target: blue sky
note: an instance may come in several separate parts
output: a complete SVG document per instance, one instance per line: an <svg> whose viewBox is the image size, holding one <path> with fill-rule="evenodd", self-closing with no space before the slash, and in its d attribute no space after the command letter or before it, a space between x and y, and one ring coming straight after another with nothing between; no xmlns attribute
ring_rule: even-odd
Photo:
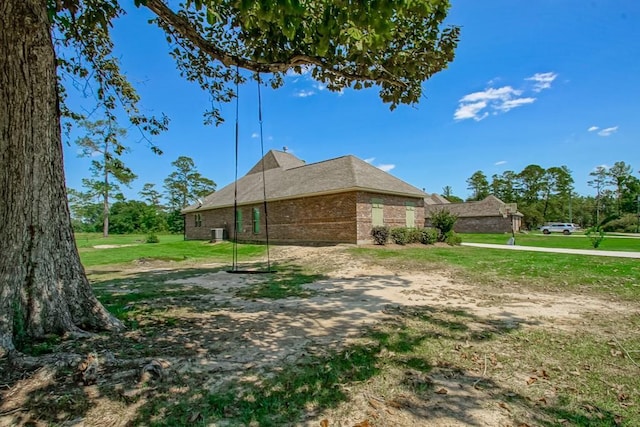
<svg viewBox="0 0 640 427"><path fill-rule="evenodd" d="M288 77L285 86L277 90L262 88L265 150L286 148L308 163L353 154L426 191L440 193L447 184L462 198L470 195L465 180L480 169L488 176L508 170L521 171L528 163L546 167L567 165L573 173L577 193L591 195L594 191L586 183L594 167L624 161L632 166L636 175L640 167L640 4L633 0L547 0L525 1L501 0L453 0L448 22L462 27L461 40L453 64L424 84L425 96L417 106L400 106L394 111L380 101L375 89L332 93L305 75ZM145 182L155 183L158 190L171 170L170 163L182 154L193 158L199 171L222 187L234 180L234 105L222 105L225 123L218 127L203 125L202 113L211 103L206 93L179 77L161 31L146 23L152 14L126 5L129 13L115 24L113 37L126 74L138 89L146 112L167 114L171 119L170 130L153 139L165 154L154 156L134 129L126 140L131 149L124 160L139 177L124 194L133 200ZM260 159L257 87L252 81L240 88L240 176ZM68 187L81 189L81 178L89 176L89 159L78 158L75 145L65 145L65 163ZM78 106L86 102L76 96L72 100Z"/></svg>

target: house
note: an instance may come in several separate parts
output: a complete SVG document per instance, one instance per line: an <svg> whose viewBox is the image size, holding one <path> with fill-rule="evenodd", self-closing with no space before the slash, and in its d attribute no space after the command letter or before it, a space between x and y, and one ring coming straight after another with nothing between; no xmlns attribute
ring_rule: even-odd
<svg viewBox="0 0 640 427"><path fill-rule="evenodd" d="M458 219L454 227L454 231L459 232L483 232L488 233L520 231L522 223L523 214L517 211L517 206L514 202L508 204L503 202L495 196L491 195L480 201L457 203L451 203L442 197L437 195L429 195L425 200L425 224L430 226L430 218L433 213L438 211L444 209L457 216Z"/></svg>
<svg viewBox="0 0 640 427"><path fill-rule="evenodd" d="M308 164L288 152L271 150L244 176L237 181L237 194L233 183L209 195L199 203L185 208L182 212L185 217L185 238L190 239L211 239L212 229L223 229L228 237L247 242L261 242L266 240L267 226L270 243L323 244L352 243L356 244L371 243L371 229L376 225L422 227L424 223L424 198L428 195L420 190L356 157L349 155L315 163ZM237 230L234 230L234 200L237 200ZM263 167L265 184L263 188ZM266 222L265 207L268 218Z"/></svg>

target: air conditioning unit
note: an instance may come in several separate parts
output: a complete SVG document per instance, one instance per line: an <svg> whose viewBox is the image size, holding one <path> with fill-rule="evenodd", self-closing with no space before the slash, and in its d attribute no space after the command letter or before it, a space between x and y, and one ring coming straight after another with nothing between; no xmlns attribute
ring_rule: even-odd
<svg viewBox="0 0 640 427"><path fill-rule="evenodd" d="M215 228L211 229L211 242L216 242L223 241L225 237L224 229L222 228Z"/></svg>

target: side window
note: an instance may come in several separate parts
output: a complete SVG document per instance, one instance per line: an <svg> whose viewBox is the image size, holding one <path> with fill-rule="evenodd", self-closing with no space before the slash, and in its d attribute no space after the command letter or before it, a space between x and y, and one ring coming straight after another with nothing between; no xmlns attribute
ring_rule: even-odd
<svg viewBox="0 0 640 427"><path fill-rule="evenodd" d="M255 234L259 234L260 232L260 212L259 208L253 208L253 233Z"/></svg>
<svg viewBox="0 0 640 427"><path fill-rule="evenodd" d="M372 213L372 226L384 226L384 211L382 199L373 198L371 199Z"/></svg>
<svg viewBox="0 0 640 427"><path fill-rule="evenodd" d="M194 217L194 226L197 227L201 227L202 225L202 219L201 214L197 213Z"/></svg>

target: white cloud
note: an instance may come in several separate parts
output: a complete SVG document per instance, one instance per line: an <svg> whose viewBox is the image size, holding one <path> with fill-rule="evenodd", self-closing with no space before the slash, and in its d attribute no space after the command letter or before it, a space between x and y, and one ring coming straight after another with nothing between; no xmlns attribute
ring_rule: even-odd
<svg viewBox="0 0 640 427"><path fill-rule="evenodd" d="M326 89L327 85L322 83L316 82L313 85L313 87L319 91L322 91Z"/></svg>
<svg viewBox="0 0 640 427"><path fill-rule="evenodd" d="M532 96L523 96L524 90L515 88L509 85L497 88L489 87L483 91L475 92L465 95L459 100L459 104L454 114L454 119L458 120L473 119L477 121L482 120L490 115L497 115L525 105L533 103L538 99ZM549 89L553 81L557 78L557 74L552 72L538 73L524 80L534 82L533 88L529 88L528 91L539 92L545 89ZM490 86L497 82L499 78L488 81Z"/></svg>
<svg viewBox="0 0 640 427"><path fill-rule="evenodd" d="M597 126L592 126L588 128L588 132L592 132L597 130L600 128Z"/></svg>
<svg viewBox="0 0 640 427"><path fill-rule="evenodd" d="M393 164L381 164L377 166L380 170L387 172L388 172L395 168L395 165Z"/></svg>
<svg viewBox="0 0 640 427"><path fill-rule="evenodd" d="M376 167L386 172L387 172L395 168L395 164L379 164L377 165L373 165ZM366 161L364 162L371 164L375 161L375 157L371 157L363 160Z"/></svg>
<svg viewBox="0 0 640 427"><path fill-rule="evenodd" d="M473 119L477 121L483 120L491 113L496 114L499 112L507 112L514 108L535 102L536 98L527 97L519 98L522 92L510 86L506 86L499 88L489 88L484 91L471 93L460 99L458 108L453 115L455 120Z"/></svg>
<svg viewBox="0 0 640 427"><path fill-rule="evenodd" d="M497 166L506 164L508 162L506 161L503 160L499 161L493 164Z"/></svg>
<svg viewBox="0 0 640 427"><path fill-rule="evenodd" d="M551 72L544 73L537 73L530 77L524 80L535 81L533 89L534 92L539 92L543 90L551 88L551 84L556 78L558 74Z"/></svg>
<svg viewBox="0 0 640 427"><path fill-rule="evenodd" d="M606 170L610 169L610 166L605 164L602 164L597 166L592 169L593 172L597 171L600 168L602 168Z"/></svg>
<svg viewBox="0 0 640 427"><path fill-rule="evenodd" d="M526 97L528 98L518 98L505 101L501 104L495 107L503 112L507 112L512 109L528 104L535 102L536 98Z"/></svg>
<svg viewBox="0 0 640 427"><path fill-rule="evenodd" d="M487 107L487 102L483 101L470 104L461 104L455 112L454 115L454 119L461 120L473 118L474 120L479 121L485 118L489 113L485 112L481 114L480 113L483 109Z"/></svg>
<svg viewBox="0 0 640 427"><path fill-rule="evenodd" d="M618 126L613 126L615 127L611 127L603 129L598 132L598 135L603 137L607 137L616 132L617 132L618 128Z"/></svg>
<svg viewBox="0 0 640 427"><path fill-rule="evenodd" d="M469 102L486 101L499 99L502 100L510 99L510 97L514 95L516 96L520 95L523 91L516 90L509 86L505 86L497 89L490 88L480 92L475 92L467 95L462 98L459 102Z"/></svg>
<svg viewBox="0 0 640 427"><path fill-rule="evenodd" d="M258 138L259 138L259 134L256 132L255 132L251 134L251 138L255 139Z"/></svg>
<svg viewBox="0 0 640 427"><path fill-rule="evenodd" d="M298 97L304 98L307 97L312 96L316 93L312 90L301 90L293 94L295 95L293 96Z"/></svg>

